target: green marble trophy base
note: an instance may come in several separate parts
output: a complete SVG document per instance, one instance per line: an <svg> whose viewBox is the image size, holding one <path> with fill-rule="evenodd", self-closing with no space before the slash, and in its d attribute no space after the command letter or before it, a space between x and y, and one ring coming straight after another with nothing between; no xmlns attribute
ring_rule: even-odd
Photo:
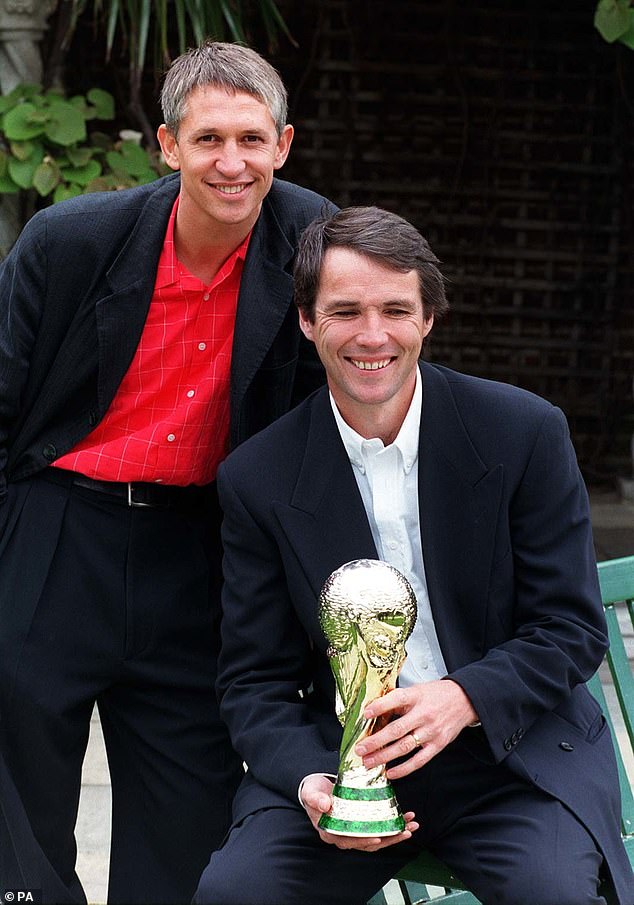
<svg viewBox="0 0 634 905"><path fill-rule="evenodd" d="M354 835L363 837L396 835L404 830L406 825L390 783L387 780L384 784L362 788L353 787L336 783L332 789L333 805L330 813L322 815L319 822L319 827L332 833L342 835Z"/></svg>

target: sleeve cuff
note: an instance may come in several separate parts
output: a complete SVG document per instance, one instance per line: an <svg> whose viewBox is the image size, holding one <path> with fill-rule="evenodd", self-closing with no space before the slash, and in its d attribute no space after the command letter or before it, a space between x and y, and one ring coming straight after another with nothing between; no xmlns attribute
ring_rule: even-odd
<svg viewBox="0 0 634 905"><path fill-rule="evenodd" d="M336 774L324 773L313 773L305 775L301 781L298 788L298 799L301 806L305 809L305 805L302 798L302 790L305 782L310 778L316 776L325 777L333 780L333 785L337 778Z"/></svg>

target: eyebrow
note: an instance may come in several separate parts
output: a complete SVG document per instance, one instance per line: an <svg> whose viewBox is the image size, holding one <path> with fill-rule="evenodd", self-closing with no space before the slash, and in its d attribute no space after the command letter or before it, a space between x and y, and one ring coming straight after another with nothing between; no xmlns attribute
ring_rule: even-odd
<svg viewBox="0 0 634 905"><path fill-rule="evenodd" d="M329 310L333 308L339 308L344 307L353 308L359 306L360 301L342 298L340 299L330 299L324 302L318 303L316 307L322 310ZM413 308L417 308L417 300L407 299L398 297L386 300L380 303L380 307L388 307L396 305Z"/></svg>
<svg viewBox="0 0 634 905"><path fill-rule="evenodd" d="M214 134L220 134L228 128L232 129L232 126L227 127L226 125L223 127L217 125L210 124L199 126L192 132L193 135ZM252 127L246 127L240 130L238 134L255 134L264 135L268 134L266 129L261 126L254 126Z"/></svg>

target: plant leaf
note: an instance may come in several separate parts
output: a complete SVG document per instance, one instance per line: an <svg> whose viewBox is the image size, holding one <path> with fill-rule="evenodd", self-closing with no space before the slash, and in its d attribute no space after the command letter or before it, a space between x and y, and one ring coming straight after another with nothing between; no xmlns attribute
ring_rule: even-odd
<svg viewBox="0 0 634 905"><path fill-rule="evenodd" d="M84 190L84 193L111 191L116 188L116 183L114 179L111 175L105 176L102 175L87 185Z"/></svg>
<svg viewBox="0 0 634 905"><path fill-rule="evenodd" d="M634 49L634 9L629 9L629 26L626 32L619 37L619 41L627 46L631 49Z"/></svg>
<svg viewBox="0 0 634 905"><path fill-rule="evenodd" d="M78 167L63 167L61 170L61 175L66 182L75 184L82 187L87 185L94 179L101 175L102 168L99 162L95 160L90 160L86 165Z"/></svg>
<svg viewBox="0 0 634 905"><path fill-rule="evenodd" d="M621 37L628 29L630 24L629 19L629 14L630 4L629 0L600 0L595 11L594 24L601 35L608 43L612 43Z"/></svg>
<svg viewBox="0 0 634 905"><path fill-rule="evenodd" d="M66 156L70 164L74 167L83 167L92 159L95 152L91 147L75 147L71 146L66 149Z"/></svg>
<svg viewBox="0 0 634 905"><path fill-rule="evenodd" d="M44 161L39 165L34 174L33 181L33 186L39 194L43 197L50 194L61 181L61 175L59 169L55 163L50 157L46 157Z"/></svg>
<svg viewBox="0 0 634 905"><path fill-rule="evenodd" d="M41 114L33 104L26 102L8 111L4 116L3 121L3 130L6 136L10 140L25 141L40 135L44 132L44 125L46 118L44 116L44 122Z"/></svg>
<svg viewBox="0 0 634 905"><path fill-rule="evenodd" d="M31 188L34 184L34 176L44 157L43 149L39 149L40 154L34 154L31 158L24 160L19 160L15 158L9 158L8 165L8 172L11 178L20 188L27 189Z"/></svg>
<svg viewBox="0 0 634 905"><path fill-rule="evenodd" d="M8 175L0 175L0 194L14 194L20 191L20 187L15 184Z"/></svg>
<svg viewBox="0 0 634 905"><path fill-rule="evenodd" d="M10 149L12 156L19 160L27 160L33 154L35 149L38 145L31 141L19 142L15 141L10 143Z"/></svg>
<svg viewBox="0 0 634 905"><path fill-rule="evenodd" d="M77 108L68 102L55 100L51 105L50 112L50 118L45 127L45 133L49 140L56 144L66 146L86 140L86 127L84 118Z"/></svg>
<svg viewBox="0 0 634 905"><path fill-rule="evenodd" d="M103 89L93 88L87 92L86 97L95 108L94 117L103 120L112 120L115 116L115 107L113 95Z"/></svg>
<svg viewBox="0 0 634 905"><path fill-rule="evenodd" d="M53 202L56 203L82 194L82 191L80 187L74 184L68 185L61 183L56 188L53 195Z"/></svg>

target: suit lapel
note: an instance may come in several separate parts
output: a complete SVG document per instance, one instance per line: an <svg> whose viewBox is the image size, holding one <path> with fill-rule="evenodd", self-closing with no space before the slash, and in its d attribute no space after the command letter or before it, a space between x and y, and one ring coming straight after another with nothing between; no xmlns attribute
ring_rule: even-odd
<svg viewBox="0 0 634 905"><path fill-rule="evenodd" d="M423 552L429 597L441 648L449 670L480 657L484 649L488 593L495 543L495 534L502 489L502 465L498 465L489 470L478 454L462 422L452 391L443 373L423 363L423 403L419 452L419 502ZM343 563L359 558L379 558L356 481L332 414L326 388L314 397L302 468L289 505L278 503L275 508L280 524L317 597L327 577Z"/></svg>
<svg viewBox="0 0 634 905"><path fill-rule="evenodd" d="M498 511L502 488L502 465L489 470L475 448L459 414L452 390L445 376L432 366L422 363L423 401L419 453L419 503L423 552L429 597L439 640L448 668L453 669L482 655L486 624L488 588L492 564Z"/></svg>
<svg viewBox="0 0 634 905"><path fill-rule="evenodd" d="M99 407L105 412L129 366L140 339L153 293L157 267L163 244L167 223L181 182L177 176L168 179L148 198L128 239L107 274L110 293L98 300L95 307L99 348L99 374L98 391Z"/></svg>
<svg viewBox="0 0 634 905"><path fill-rule="evenodd" d="M349 561L362 558L378 558L363 504L352 469L338 431L331 408L327 389L323 388L314 398L303 463L290 505L276 504L276 514L287 537L306 573L309 582L317 597L327 577L338 567Z"/></svg>
<svg viewBox="0 0 634 905"><path fill-rule="evenodd" d="M288 240L274 214L270 204L265 197L260 215L253 230L244 266L239 296L232 352L231 373L231 424L238 424L238 416L246 390L255 376L281 327L292 300L293 288L292 276L288 270L294 254L294 248Z"/></svg>

